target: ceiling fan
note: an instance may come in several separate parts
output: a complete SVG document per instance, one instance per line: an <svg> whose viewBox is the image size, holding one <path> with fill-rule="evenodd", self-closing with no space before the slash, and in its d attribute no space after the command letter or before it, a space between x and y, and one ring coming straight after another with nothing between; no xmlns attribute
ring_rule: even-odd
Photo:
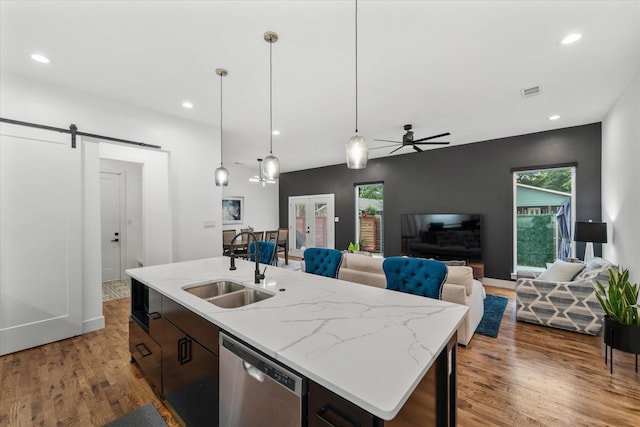
<svg viewBox="0 0 640 427"><path fill-rule="evenodd" d="M259 182L264 187L267 183L271 184L275 184L277 182L274 180L265 178L263 172L262 163L263 159L259 158L258 157L259 169L259 175L257 175L249 179L250 182Z"/></svg>
<svg viewBox="0 0 640 427"><path fill-rule="evenodd" d="M401 141L396 141L380 139L375 139L375 141L392 142L392 143L403 144L392 151L388 154L391 154L397 151L406 146L411 146L415 151L420 152L424 151L417 145L446 145L451 142L432 141L430 140L449 135L451 134L448 132L444 133L414 140L414 136L411 123L404 125L404 129L406 132L403 136ZM388 145L386 146L371 148L372 149L379 149L391 147L394 145Z"/></svg>

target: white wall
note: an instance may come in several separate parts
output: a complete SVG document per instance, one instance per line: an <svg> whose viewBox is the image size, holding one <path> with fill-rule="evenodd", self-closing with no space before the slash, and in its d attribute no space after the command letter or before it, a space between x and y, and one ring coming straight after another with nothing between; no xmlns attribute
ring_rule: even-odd
<svg viewBox="0 0 640 427"><path fill-rule="evenodd" d="M0 115L4 118L39 123L67 129L72 122L82 131L163 146L162 150L170 153L169 181L171 198L172 250L173 262L221 255L221 234L219 226L213 235L211 229L205 229L202 222L206 219L214 219L218 225L221 220L221 193L214 185L214 171L220 162L219 130L214 128L143 109L130 105L62 88L3 72L0 82Z"/></svg>
<svg viewBox="0 0 640 427"><path fill-rule="evenodd" d="M640 223L638 219L640 212L640 73L638 73L610 110L602 123L602 220L608 224L609 242L603 245L603 256L622 267L630 269L630 278L633 283L640 282Z"/></svg>
<svg viewBox="0 0 640 427"><path fill-rule="evenodd" d="M258 166L256 160L256 167L252 168L224 165L229 171L229 185L222 190L222 195L226 197L244 197L244 205L245 217L242 224L222 225L223 229L235 229L238 231L242 228L252 227L257 231L277 230L279 227L279 214L278 210L279 188L279 184L268 184L264 187L259 183L249 181L249 178L259 174Z"/></svg>

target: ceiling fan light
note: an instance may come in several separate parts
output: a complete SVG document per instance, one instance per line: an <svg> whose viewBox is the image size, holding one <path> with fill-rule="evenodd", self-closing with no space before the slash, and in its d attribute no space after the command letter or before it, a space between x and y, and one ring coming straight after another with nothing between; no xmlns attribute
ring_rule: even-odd
<svg viewBox="0 0 640 427"><path fill-rule="evenodd" d="M278 158L271 154L267 155L262 162L262 167L264 178L268 180L275 180L279 179L280 170L280 166Z"/></svg>
<svg viewBox="0 0 640 427"><path fill-rule="evenodd" d="M347 167L350 169L362 169L366 168L368 157L368 148L365 139L357 133L350 138L346 145L346 153Z"/></svg>
<svg viewBox="0 0 640 427"><path fill-rule="evenodd" d="M217 186L224 187L228 186L229 178L229 174L227 169L222 165L216 169L215 172L215 185Z"/></svg>

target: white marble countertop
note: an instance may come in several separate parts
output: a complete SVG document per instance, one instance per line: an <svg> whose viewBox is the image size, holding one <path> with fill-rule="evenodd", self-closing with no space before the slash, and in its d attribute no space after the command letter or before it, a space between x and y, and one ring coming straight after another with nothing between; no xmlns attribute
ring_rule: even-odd
<svg viewBox="0 0 640 427"><path fill-rule="evenodd" d="M253 283L254 263L237 259L237 270L229 271L229 257L207 259L126 270L129 275L200 315L285 365L386 421L394 418L461 323L468 307L432 299L270 266L266 269L266 278L259 286ZM183 287L210 282L214 279L229 279L273 293L274 297L239 308L231 309L221 308L184 291Z"/></svg>

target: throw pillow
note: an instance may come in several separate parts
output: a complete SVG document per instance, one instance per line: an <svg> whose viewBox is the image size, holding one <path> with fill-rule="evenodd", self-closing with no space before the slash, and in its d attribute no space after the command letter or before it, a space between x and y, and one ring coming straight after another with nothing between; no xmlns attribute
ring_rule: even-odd
<svg viewBox="0 0 640 427"><path fill-rule="evenodd" d="M549 268L541 273L536 279L553 282L565 282L572 281L575 276L585 268L585 264L575 263L571 263L560 260L556 260Z"/></svg>
<svg viewBox="0 0 640 427"><path fill-rule="evenodd" d="M465 287L466 296L472 294L473 284L473 268L466 266L447 266L448 272L445 284L452 284L461 285Z"/></svg>

